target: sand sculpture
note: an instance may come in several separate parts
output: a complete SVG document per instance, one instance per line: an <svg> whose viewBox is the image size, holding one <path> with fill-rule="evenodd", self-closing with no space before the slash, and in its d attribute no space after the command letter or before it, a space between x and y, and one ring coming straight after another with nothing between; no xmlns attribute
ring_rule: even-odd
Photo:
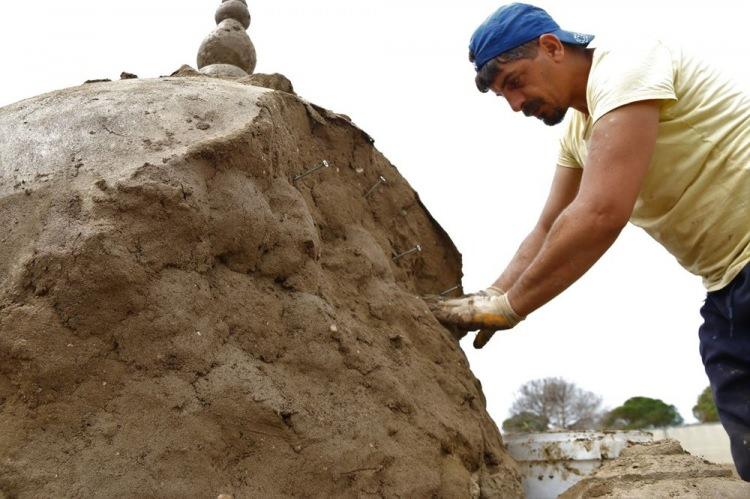
<svg viewBox="0 0 750 499"><path fill-rule="evenodd" d="M100 82L50 93L0 109L0 271L0 497L215 497L222 493L239 497L518 497L521 480L485 407L483 394L456 339L435 320L420 295L439 293L461 282L461 257L400 174L347 118L314 106L288 93L206 76Z"/></svg>
<svg viewBox="0 0 750 499"><path fill-rule="evenodd" d="M486 410L483 394L455 337L435 320L421 296L450 289L460 292L461 256L403 177L348 118L303 101L283 75L245 75L254 69L255 53L244 29L251 21L244 1L228 0L217 11L218 29L203 42L199 56L200 73L184 65L173 77L96 82L39 96L0 109L0 344L0 498L49 497L520 497L522 480Z"/></svg>
<svg viewBox="0 0 750 499"><path fill-rule="evenodd" d="M246 31L250 27L251 16L245 0L224 0L217 10L215 16L217 28L207 36L200 46L197 59L199 71L207 75L225 77L242 77L253 73L257 62L255 48Z"/></svg>

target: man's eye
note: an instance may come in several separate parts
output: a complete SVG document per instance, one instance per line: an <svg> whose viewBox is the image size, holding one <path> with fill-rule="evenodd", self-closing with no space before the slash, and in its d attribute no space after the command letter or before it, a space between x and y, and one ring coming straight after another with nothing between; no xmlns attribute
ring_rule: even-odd
<svg viewBox="0 0 750 499"><path fill-rule="evenodd" d="M512 78L508 83L508 87L511 89L517 89L521 86L520 84L520 80L517 78Z"/></svg>

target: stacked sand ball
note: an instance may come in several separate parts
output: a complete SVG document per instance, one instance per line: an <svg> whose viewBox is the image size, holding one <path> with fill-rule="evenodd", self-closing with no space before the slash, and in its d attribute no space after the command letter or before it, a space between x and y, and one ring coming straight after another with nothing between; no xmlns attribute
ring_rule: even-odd
<svg viewBox="0 0 750 499"><path fill-rule="evenodd" d="M199 70L206 75L224 77L242 77L253 73L257 62L255 48L246 31L250 27L251 17L246 0L224 0L216 12L215 19L218 26L201 44L198 54L197 62Z"/></svg>

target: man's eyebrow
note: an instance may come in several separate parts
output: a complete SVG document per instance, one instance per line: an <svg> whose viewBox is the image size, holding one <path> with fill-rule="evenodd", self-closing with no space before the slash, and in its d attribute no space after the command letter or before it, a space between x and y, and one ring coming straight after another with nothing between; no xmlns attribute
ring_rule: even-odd
<svg viewBox="0 0 750 499"><path fill-rule="evenodd" d="M504 67L499 67L497 72L494 78L497 82L497 78L502 75L504 71ZM507 75L502 79L502 83L500 87L500 92L495 92L497 96L502 94L502 89L504 85L505 80L507 79Z"/></svg>
<svg viewBox="0 0 750 499"><path fill-rule="evenodd" d="M500 88L501 90L505 88L505 85L507 81L514 72L512 71L510 72L506 72L501 81ZM500 75L502 75L502 68L499 74Z"/></svg>
<svg viewBox="0 0 750 499"><path fill-rule="evenodd" d="M517 72L513 71L509 71L505 73L505 75L501 84L502 86L499 88L505 88L505 84L511 76L515 76Z"/></svg>

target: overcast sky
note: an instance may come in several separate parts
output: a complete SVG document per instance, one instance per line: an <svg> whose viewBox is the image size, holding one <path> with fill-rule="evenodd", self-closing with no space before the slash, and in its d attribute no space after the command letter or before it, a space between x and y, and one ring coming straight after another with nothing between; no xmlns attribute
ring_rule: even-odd
<svg viewBox="0 0 750 499"><path fill-rule="evenodd" d="M290 78L300 96L349 116L376 139L376 146L398 167L463 253L466 291L491 285L537 219L554 170L561 127L548 128L537 120L513 114L503 99L476 92L467 53L468 40L475 27L502 3L497 1L381 0L375 3L346 0L248 0L253 18L249 32L258 52L258 72L281 72ZM705 294L699 279L682 270L672 257L638 228L629 227L603 259L565 294L531 316L514 331L497 335L483 351L473 351L469 338L462 343L477 377L482 381L490 411L499 425L506 416L517 387L529 379L560 375L602 396L610 408L635 395L655 397L676 405L685 419L692 421L691 407L707 382L698 352L699 309ZM0 39L4 67L0 105L97 78L117 78L122 70L144 77L167 75L184 63L195 66L195 55L202 38L214 28L213 13L220 0L132 0L120 2L95 0L1 2L0 7ZM685 44L750 87L745 38L747 8L740 2L725 0L700 2L637 0L619 1L539 1L565 29L609 36L660 37Z"/></svg>

